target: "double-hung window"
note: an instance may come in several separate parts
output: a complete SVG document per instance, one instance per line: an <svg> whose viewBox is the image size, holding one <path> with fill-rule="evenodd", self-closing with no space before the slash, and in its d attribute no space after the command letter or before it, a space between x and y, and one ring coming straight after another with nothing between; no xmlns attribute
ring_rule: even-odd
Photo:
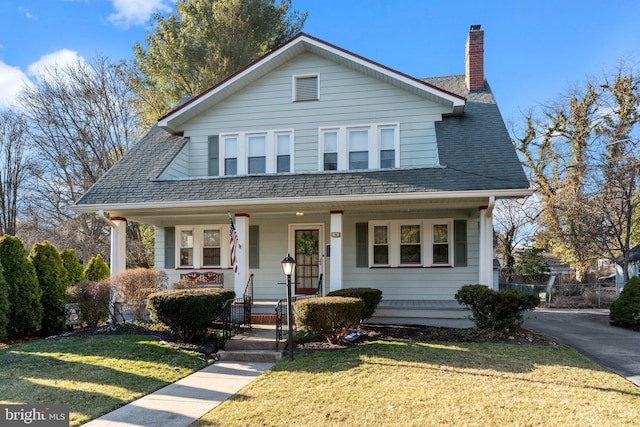
<svg viewBox="0 0 640 427"><path fill-rule="evenodd" d="M323 150L323 170L338 170L338 130L328 130L322 132L323 142L322 140Z"/></svg>
<svg viewBox="0 0 640 427"><path fill-rule="evenodd" d="M379 139L379 163L380 168L395 168L396 150L396 127L381 127L379 131L380 132Z"/></svg>
<svg viewBox="0 0 640 427"><path fill-rule="evenodd" d="M179 234L179 261L178 265L181 267L194 267L194 229L182 229Z"/></svg>
<svg viewBox="0 0 640 427"><path fill-rule="evenodd" d="M266 135L251 135L247 137L248 151L248 173L253 174L266 173Z"/></svg>
<svg viewBox="0 0 640 427"><path fill-rule="evenodd" d="M353 170L356 169L368 169L369 163L369 129L350 129L348 133L349 161L349 169Z"/></svg>
<svg viewBox="0 0 640 427"><path fill-rule="evenodd" d="M437 267L454 265L454 221L450 219L428 219L408 220L377 220L368 222L369 267ZM466 246L456 249L456 257L460 256L460 261L466 262ZM464 241L466 245L466 236Z"/></svg>
<svg viewBox="0 0 640 427"><path fill-rule="evenodd" d="M405 225L400 225L400 265L422 265L422 259L421 228L420 224L409 224Z"/></svg>
<svg viewBox="0 0 640 427"><path fill-rule="evenodd" d="M291 133L276 133L276 172L280 173L289 172L291 171Z"/></svg>
<svg viewBox="0 0 640 427"><path fill-rule="evenodd" d="M224 239L223 236L228 236L229 230L227 225L199 225L197 226L176 226L176 243L179 249L177 256L177 264L178 268L223 268L228 266L228 239Z"/></svg>
<svg viewBox="0 0 640 427"><path fill-rule="evenodd" d="M238 175L238 170L237 168L238 164L238 136L228 136L224 138L224 167L225 175Z"/></svg>
<svg viewBox="0 0 640 427"><path fill-rule="evenodd" d="M319 133L320 137L319 146L319 169L324 171L333 170L355 170L387 168L394 168L399 166L399 124L384 124L360 125L320 128Z"/></svg>

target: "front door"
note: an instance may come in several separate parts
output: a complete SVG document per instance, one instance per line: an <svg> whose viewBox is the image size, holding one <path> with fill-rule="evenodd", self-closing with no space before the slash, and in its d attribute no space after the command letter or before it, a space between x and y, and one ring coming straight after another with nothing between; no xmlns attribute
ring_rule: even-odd
<svg viewBox="0 0 640 427"><path fill-rule="evenodd" d="M317 292L321 266L320 237L320 228L310 226L294 230L295 258L296 262L295 275L295 293L301 295L311 295Z"/></svg>

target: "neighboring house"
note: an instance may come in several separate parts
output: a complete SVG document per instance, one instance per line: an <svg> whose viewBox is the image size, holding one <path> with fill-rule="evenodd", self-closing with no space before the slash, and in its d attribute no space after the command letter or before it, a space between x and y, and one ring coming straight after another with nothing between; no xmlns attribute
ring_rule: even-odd
<svg viewBox="0 0 640 427"><path fill-rule="evenodd" d="M640 245L638 245L629 250L629 257L628 274L629 278L640 275ZM616 289L617 293L620 293L624 287L625 283L624 280L623 269L620 265L616 264L615 267L615 273Z"/></svg>
<svg viewBox="0 0 640 427"><path fill-rule="evenodd" d="M531 195L528 183L483 72L483 31L472 25L467 44L466 75L416 79L302 33L210 89L180 105L160 119L138 143L77 202L76 210L99 213L112 227L112 274L125 269L125 228L127 219L155 226L155 268L165 270L173 283L186 273L207 272L241 296L252 274L255 300L274 300L286 297L281 261L289 252L297 261L294 281L296 294L315 294L321 274L324 282L322 293L349 287L375 287L384 292L375 320L393 323L442 324L448 316L461 317L454 295L462 285L480 283L494 287L494 270L492 212L496 199ZM229 214L238 233L237 273L230 267Z"/></svg>

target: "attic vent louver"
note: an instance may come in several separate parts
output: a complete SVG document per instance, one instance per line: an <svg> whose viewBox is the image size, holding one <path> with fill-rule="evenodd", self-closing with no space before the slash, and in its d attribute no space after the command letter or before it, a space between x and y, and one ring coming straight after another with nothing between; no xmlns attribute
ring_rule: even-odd
<svg viewBox="0 0 640 427"><path fill-rule="evenodd" d="M304 76L294 76L294 101L310 101L319 99L318 90L318 82L319 80L318 75L308 75Z"/></svg>

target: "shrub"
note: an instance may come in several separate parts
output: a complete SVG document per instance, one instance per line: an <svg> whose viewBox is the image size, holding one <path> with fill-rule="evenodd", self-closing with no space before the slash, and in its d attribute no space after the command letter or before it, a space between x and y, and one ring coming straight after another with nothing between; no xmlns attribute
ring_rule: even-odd
<svg viewBox="0 0 640 427"><path fill-rule="evenodd" d="M108 319L109 311L111 288L110 280L104 280L99 282L81 282L67 289L67 301L80 304L81 315L81 319L84 324L89 327L95 327Z"/></svg>
<svg viewBox="0 0 640 427"><path fill-rule="evenodd" d="M640 277L634 276L626 283L618 298L610 305L610 320L615 324L621 326L636 328L640 328Z"/></svg>
<svg viewBox="0 0 640 427"><path fill-rule="evenodd" d="M8 317L9 304L8 295L8 285L3 276L2 271L2 267L0 264L0 342L4 341L8 338L7 325L9 320Z"/></svg>
<svg viewBox="0 0 640 427"><path fill-rule="evenodd" d="M533 309L541 302L538 295L515 290L510 290L497 292L483 285L465 285L456 293L455 298L458 302L469 307L473 315L473 319L477 327L481 330L503 337L520 329L523 319L524 311Z"/></svg>
<svg viewBox="0 0 640 427"><path fill-rule="evenodd" d="M83 281L83 269L76 254L75 250L71 249L64 249L60 254L64 267L67 273L67 278L70 286L79 283Z"/></svg>
<svg viewBox="0 0 640 427"><path fill-rule="evenodd" d="M150 294L147 299L147 307L150 312L152 320L163 324L184 341L189 341L205 334L212 321L221 314L223 306L226 301L235 297L235 292L218 288L201 288L199 289L173 290L162 291Z"/></svg>
<svg viewBox="0 0 640 427"><path fill-rule="evenodd" d="M360 298L363 302L363 308L360 320L365 320L372 317L379 303L382 299L382 290L371 288L351 288L349 289L343 289L330 292L327 296L336 296Z"/></svg>
<svg viewBox="0 0 640 427"><path fill-rule="evenodd" d="M96 256L90 259L84 271L84 276L86 280L91 281L100 281L109 278L110 274L110 270L108 265L104 261L101 255L97 254Z"/></svg>
<svg viewBox="0 0 640 427"><path fill-rule="evenodd" d="M3 274L8 286L8 294L9 304L7 332L10 339L14 339L31 335L38 331L41 326L43 310L41 300L41 292L34 267L28 258L23 243L15 236L3 235L0 239L0 263L3 267Z"/></svg>
<svg viewBox="0 0 640 427"><path fill-rule="evenodd" d="M330 296L330 297L309 298L296 301L294 308L296 323L301 331L307 333L323 335L330 343L334 344L338 342L341 338L346 329L352 328L359 324L364 306L362 299L351 297Z"/></svg>
<svg viewBox="0 0 640 427"><path fill-rule="evenodd" d="M146 320L147 306L147 298L151 293L166 289L168 281L166 273L160 270L152 270L144 268L136 268L123 271L112 277L111 280L119 300L123 301L123 307L131 312L134 316L136 320Z"/></svg>
<svg viewBox="0 0 640 427"><path fill-rule="evenodd" d="M36 272L40 288L42 291L41 300L43 308L43 312L41 332L46 335L57 334L64 331L65 327L65 314L64 310L65 300L65 293L68 281L66 271L59 253L55 246L45 241L34 245L29 256Z"/></svg>

